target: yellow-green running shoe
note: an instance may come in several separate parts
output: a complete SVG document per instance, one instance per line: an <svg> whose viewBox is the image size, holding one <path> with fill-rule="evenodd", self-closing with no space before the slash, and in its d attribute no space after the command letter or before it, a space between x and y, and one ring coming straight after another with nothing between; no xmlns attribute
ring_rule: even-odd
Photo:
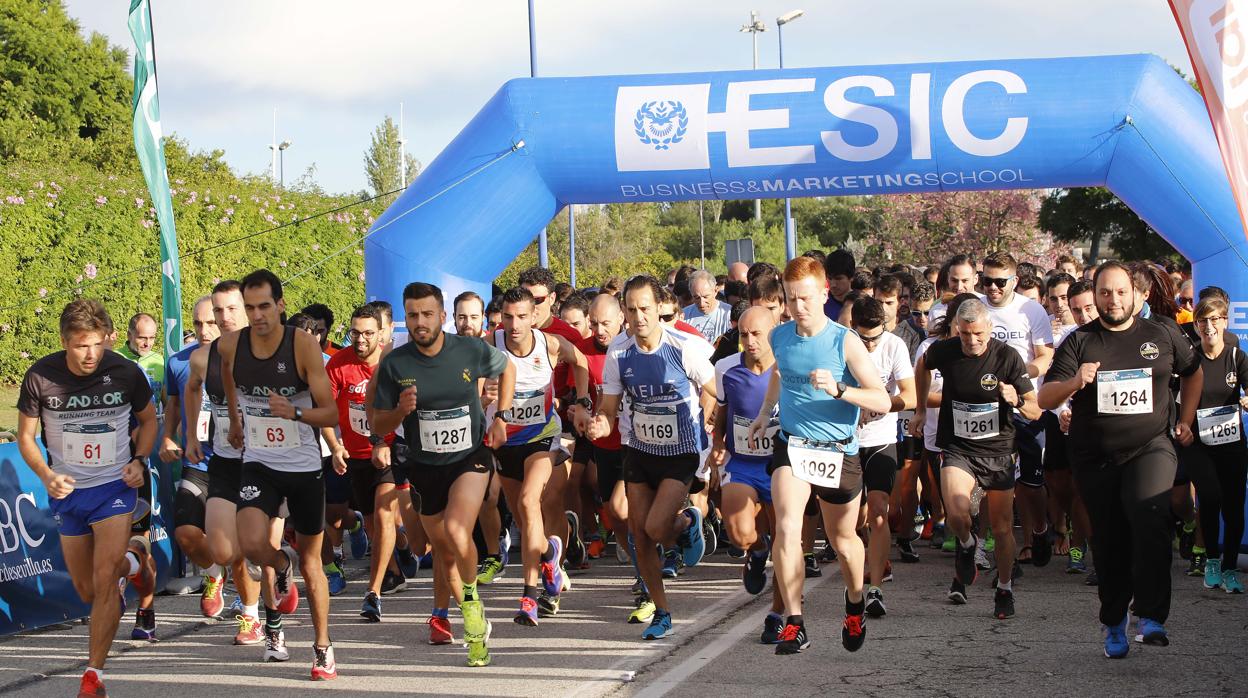
<svg viewBox="0 0 1248 698"><path fill-rule="evenodd" d="M478 584L491 584L498 578L502 578L505 569L501 559L493 556L488 556L482 562L476 580Z"/></svg>
<svg viewBox="0 0 1248 698"><path fill-rule="evenodd" d="M468 653L467 666L472 667L484 667L490 664L492 658L488 649L487 642L492 630L492 625L487 619L485 622L485 631L479 642L470 641L467 643Z"/></svg>
<svg viewBox="0 0 1248 698"><path fill-rule="evenodd" d="M643 595L638 597L635 609L631 611L628 618L628 622L632 624L637 624L644 623L650 620L656 611L656 604L647 596Z"/></svg>
<svg viewBox="0 0 1248 698"><path fill-rule="evenodd" d="M463 601L459 606L463 620L465 643L483 642L489 630L489 624L485 617L483 604L481 600Z"/></svg>

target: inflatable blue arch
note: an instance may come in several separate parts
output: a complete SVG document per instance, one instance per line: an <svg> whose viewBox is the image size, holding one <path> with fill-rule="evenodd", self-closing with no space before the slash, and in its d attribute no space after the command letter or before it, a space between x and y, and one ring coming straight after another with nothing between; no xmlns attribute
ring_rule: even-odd
<svg viewBox="0 0 1248 698"><path fill-rule="evenodd" d="M1197 283L1222 285L1235 300L1248 301L1248 247L1204 104L1198 94L1160 58L1144 55L572 78L515 79L505 84L405 193L376 220L365 245L367 295L400 304L403 285L416 279L440 285L449 297L471 288L487 298L491 281L565 205L583 203L884 194L957 190L1107 186L1193 263ZM1231 329L1248 332L1248 303L1235 303Z"/></svg>

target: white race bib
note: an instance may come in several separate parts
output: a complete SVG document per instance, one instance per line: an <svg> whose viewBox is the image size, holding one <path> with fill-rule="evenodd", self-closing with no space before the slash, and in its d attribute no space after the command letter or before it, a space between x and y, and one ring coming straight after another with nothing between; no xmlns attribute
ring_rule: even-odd
<svg viewBox="0 0 1248 698"><path fill-rule="evenodd" d="M222 443L228 442L230 419L228 405L221 405L211 404L211 410L213 414L213 419L217 426L217 432Z"/></svg>
<svg viewBox="0 0 1248 698"><path fill-rule="evenodd" d="M679 434L677 420L677 412L675 407L669 407L638 405L634 405L632 420L634 434L641 442L654 446L679 446Z"/></svg>
<svg viewBox="0 0 1248 698"><path fill-rule="evenodd" d="M115 443L114 429L108 424L65 424L62 435L62 459L65 464L81 467L92 466L103 466L105 462L104 448L106 443Z"/></svg>
<svg viewBox="0 0 1248 698"><path fill-rule="evenodd" d="M422 449L428 452L442 454L463 452L468 450L473 446L470 442L471 432L471 422L469 406L465 406L444 410L418 410L419 435Z"/></svg>
<svg viewBox="0 0 1248 698"><path fill-rule="evenodd" d="M532 426L543 425L547 423L546 406L546 390L534 390L532 391L516 391L512 403L512 419L510 424L517 426Z"/></svg>
<svg viewBox="0 0 1248 698"><path fill-rule="evenodd" d="M201 406L195 426L195 437L200 442L207 442L209 438L212 419L212 412L211 408L207 403Z"/></svg>
<svg viewBox="0 0 1248 698"><path fill-rule="evenodd" d="M915 410L902 410L898 415L899 440L909 437L909 430L911 422L915 415Z"/></svg>
<svg viewBox="0 0 1248 698"><path fill-rule="evenodd" d="M966 403L952 400L952 410L954 433L956 437L971 440L979 440L999 436L999 408L998 403Z"/></svg>
<svg viewBox="0 0 1248 698"><path fill-rule="evenodd" d="M244 420L247 432L246 446L250 449L277 450L295 449L301 446L301 439L297 422L272 416L270 409L247 407Z"/></svg>
<svg viewBox="0 0 1248 698"><path fill-rule="evenodd" d="M1098 414L1149 414L1153 412L1153 384L1151 368L1112 371L1098 371L1096 385Z"/></svg>
<svg viewBox="0 0 1248 698"><path fill-rule="evenodd" d="M800 437L790 436L788 440L788 454L790 465L794 476L812 485L830 488L839 488L841 479L844 454L838 447L809 441Z"/></svg>
<svg viewBox="0 0 1248 698"><path fill-rule="evenodd" d="M364 403L348 402L348 412L349 424L352 430L360 436L367 437L371 434L367 416L367 411Z"/></svg>
<svg viewBox="0 0 1248 698"><path fill-rule="evenodd" d="M751 421L742 415L733 415L733 436L734 452L740 456L761 457L768 457L773 456L775 436L779 429L779 422L769 423L764 435L759 437L757 442L758 448L751 447L749 437Z"/></svg>
<svg viewBox="0 0 1248 698"><path fill-rule="evenodd" d="M1236 404L1227 406L1216 407L1197 410L1198 435L1201 442L1206 445L1213 446L1237 442L1240 438L1240 422L1239 408Z"/></svg>

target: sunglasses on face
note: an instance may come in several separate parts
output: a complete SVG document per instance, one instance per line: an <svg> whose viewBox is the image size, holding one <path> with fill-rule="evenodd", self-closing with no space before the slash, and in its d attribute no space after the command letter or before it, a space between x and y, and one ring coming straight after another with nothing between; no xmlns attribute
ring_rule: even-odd
<svg viewBox="0 0 1248 698"><path fill-rule="evenodd" d="M549 297L549 295L544 296L534 296L533 301L535 305L539 305L544 304Z"/></svg>
<svg viewBox="0 0 1248 698"><path fill-rule="evenodd" d="M881 340L885 333L884 331L881 331L873 336L869 336L859 333L858 334L859 337L864 344L873 344Z"/></svg>
<svg viewBox="0 0 1248 698"><path fill-rule="evenodd" d="M915 318L919 318L926 317L926 312L919 310L911 310L910 315Z"/></svg>
<svg viewBox="0 0 1248 698"><path fill-rule="evenodd" d="M673 321L676 316L676 313L670 313L668 314L660 314L659 317L661 321L665 322L669 322Z"/></svg>
<svg viewBox="0 0 1248 698"><path fill-rule="evenodd" d="M1002 290L1009 282L1016 277L1012 275L1007 277L993 277L983 276L982 280L985 286L993 285Z"/></svg>

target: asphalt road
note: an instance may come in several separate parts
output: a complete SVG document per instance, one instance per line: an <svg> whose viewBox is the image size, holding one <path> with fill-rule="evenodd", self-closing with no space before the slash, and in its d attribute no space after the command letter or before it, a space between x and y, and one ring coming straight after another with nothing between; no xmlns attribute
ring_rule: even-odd
<svg viewBox="0 0 1248 698"><path fill-rule="evenodd" d="M952 607L943 596L952 573L952 556L921 547L922 561L911 566L894 562L896 580L884 585L888 616L868 622L867 645L855 654L844 651L839 641L843 586L834 565L808 586L805 614L814 645L801 655L779 657L757 641L771 592L749 598L739 584L739 564L720 552L669 585L677 633L658 642L641 641L641 626L624 622L631 605L631 569L618 564L611 551L588 572L575 574L560 615L527 629L509 621L521 589L516 568L483 592L489 618L494 622L491 667L468 669L462 645L429 647L425 622L431 602L429 571L423 571L407 592L383 598L384 623L368 624L358 617L365 561L349 561L349 589L331 602L331 626L340 677L329 684L309 682L311 630L304 605L285 621L291 662L263 664L259 647L233 647L234 622L209 622L198 615L198 596L157 597L159 643L116 641L105 681L111 696L219 697L244 688L271 696L298 695L310 690L335 691L343 695L575 696L696 694L718 698L762 695L949 696L1090 695L1107 696L1248 695L1248 597L1203 590L1198 579L1181 576L1184 562L1174 559L1174 600L1168 649L1133 644L1129 657L1115 662L1102 657L1094 589L1083 585L1083 576L1064 575L1065 558L1056 558L1047 568L1029 568L1015 586L1018 615L1009 621L993 620L990 582L984 574L970 590L970 604ZM0 696L73 695L85 663L87 625L75 624L0 639ZM457 638L462 628L453 610L452 619ZM128 637L130 615L119 634Z"/></svg>

